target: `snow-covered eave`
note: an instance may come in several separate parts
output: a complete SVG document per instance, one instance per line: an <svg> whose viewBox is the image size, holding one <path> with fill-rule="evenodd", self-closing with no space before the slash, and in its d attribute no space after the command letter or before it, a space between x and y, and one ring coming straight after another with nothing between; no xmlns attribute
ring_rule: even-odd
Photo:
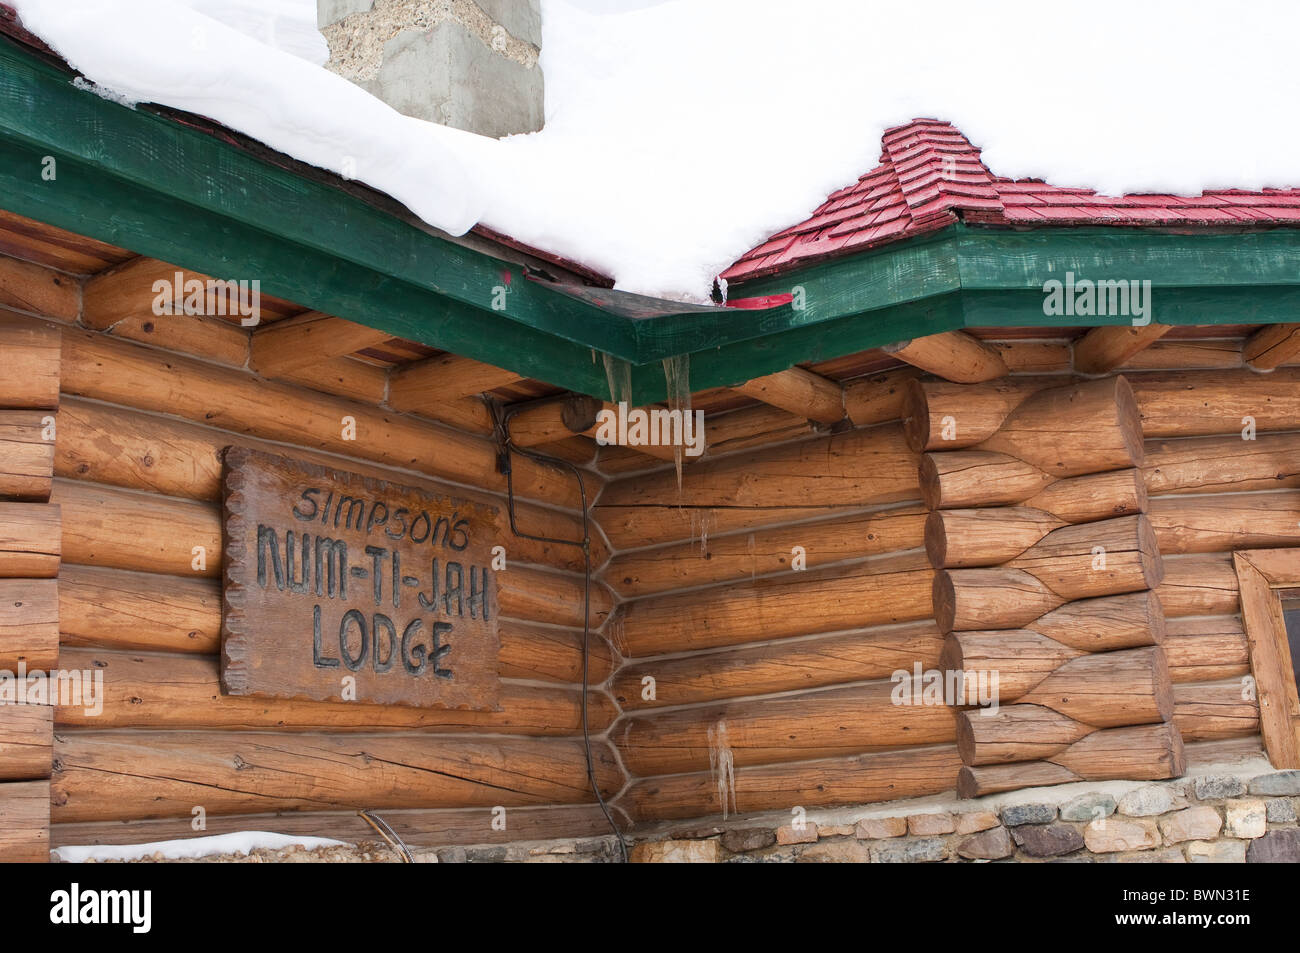
<svg viewBox="0 0 1300 953"><path fill-rule="evenodd" d="M916 336L964 327L1043 325L1041 280L1057 270L1110 275L1116 263L1158 249L1159 273L1144 272L1174 300L1180 287L1192 289L1178 323L1229 322L1243 305L1240 288L1254 287L1251 323L1277 322L1295 314L1300 231L1192 236L1113 230L1099 242L1091 228L1013 233L955 225L927 237L752 283L742 294L770 296L778 304L764 309L692 306L636 295L552 280L564 267L480 236L456 241L419 222L394 200L280 154L198 117L124 106L96 95L16 28L8 14L0 16L0 170L0 189L7 210L219 278L259 278L266 293L575 391L603 396L609 391L602 353L631 364L632 400L649 402L665 397L664 358L690 353L690 388L731 386L802 362L823 360ZM55 183L34 173L47 155L59 162ZM1237 294L1209 309L1210 286ZM785 298L797 284L804 289L798 302Z"/></svg>

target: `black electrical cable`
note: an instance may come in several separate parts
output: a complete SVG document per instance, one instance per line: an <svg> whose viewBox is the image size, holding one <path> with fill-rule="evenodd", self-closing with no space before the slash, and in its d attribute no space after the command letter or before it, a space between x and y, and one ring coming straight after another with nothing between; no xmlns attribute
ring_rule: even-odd
<svg viewBox="0 0 1300 953"><path fill-rule="evenodd" d="M580 469L568 461L514 445L509 428L509 419L525 407L562 399L569 395L563 394L544 400L515 405L502 411L497 405L490 404L501 452L498 459L498 467L507 477L507 502L511 529L515 536L535 541L582 548L584 562L584 596L583 619L581 717L587 776L596 799L611 829L617 838L622 862L628 862L627 845L605 802L595 775L588 719L590 614L591 563L589 511L584 479ZM517 525L511 461L511 453L518 453L533 460L566 469L574 475L579 485L582 516L583 538L578 541L532 534L521 531Z"/></svg>

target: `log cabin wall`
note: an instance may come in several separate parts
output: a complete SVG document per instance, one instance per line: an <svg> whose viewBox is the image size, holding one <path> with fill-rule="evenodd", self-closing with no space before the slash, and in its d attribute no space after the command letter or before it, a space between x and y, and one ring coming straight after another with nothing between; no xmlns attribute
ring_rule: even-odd
<svg viewBox="0 0 1300 953"><path fill-rule="evenodd" d="M611 731L632 781L617 803L641 821L877 801L958 790L965 796L1077 779L1170 777L1230 744L1258 746L1260 730L1230 551L1300 544L1300 375L1291 367L1263 375L1245 368L1233 343L1171 341L1134 357L1117 372L1094 380L1073 376L1068 347L1030 372L975 385L950 384L905 368L845 385L850 430L820 434L786 416L773 444L726 453L741 416L772 413L754 407L709 419L710 456L686 466L680 491L672 468L623 476L609 482L596 510L615 553L602 576L623 600L611 632L625 660L610 682L623 714ZM889 677L898 670L960 668L999 668L1001 713L993 718L942 707L894 705ZM961 439L944 447L940 433L947 415L960 421ZM626 464L624 450L602 451L603 469ZM796 546L806 551L806 571L791 566ZM933 420L935 447L920 434Z"/></svg>
<svg viewBox="0 0 1300 953"><path fill-rule="evenodd" d="M951 790L959 768L954 713L944 706L897 706L891 700L893 671L937 666L944 641L931 613L932 570L924 550L925 511L920 494L917 453L908 446L901 422L903 386L914 374L900 371L863 378L845 389L847 412L861 426L833 433L767 407L740 409L707 421L708 458L686 466L680 491L673 467L611 480L597 503L596 514L615 552L602 577L623 600L611 636L626 661L613 680L613 694L625 713L611 731L632 781L617 803L637 819L685 818L722 813L884 800ZM778 443L744 449L760 433ZM602 452L602 468L626 455Z"/></svg>
<svg viewBox="0 0 1300 953"><path fill-rule="evenodd" d="M157 317L150 311L152 267L133 258L85 281L51 267L0 257L1 408L0 527L0 669L26 657L29 665L99 673L103 678L103 711L0 706L0 854L11 860L17 843L36 860L49 844L130 843L235 830L264 829L356 840L377 838L357 811L375 809L409 843L491 842L602 833L608 828L590 792L581 739L582 551L512 537L492 438L385 407L388 373L357 361L283 370L305 383L267 380L249 369L250 333L232 320L182 315ZM258 448L390 481L498 505L509 568L497 574L500 618L500 712L481 712L274 700L223 695L218 681L221 613L221 450L230 444ZM581 539L577 484L567 472L520 459L514 463L521 529L553 537ZM623 771L603 735L618 709L599 687L588 696L596 775L608 797L624 785ZM591 679L597 686L609 676L614 659L599 632L612 607L611 595L599 584L592 591ZM57 416L57 439L39 441L41 419ZM479 406L452 408L457 416L485 412ZM355 422L355 440L345 437L346 417ZM589 494L601 479L588 473Z"/></svg>

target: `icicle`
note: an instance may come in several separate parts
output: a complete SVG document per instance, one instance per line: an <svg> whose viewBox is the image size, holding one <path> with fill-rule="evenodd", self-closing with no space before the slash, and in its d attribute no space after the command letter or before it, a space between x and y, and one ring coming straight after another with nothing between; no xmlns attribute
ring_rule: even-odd
<svg viewBox="0 0 1300 953"><path fill-rule="evenodd" d="M608 354L602 354L603 361L610 393L610 399L613 404L627 403L630 409L632 388L631 379L631 366L627 362L614 357Z"/></svg>
<svg viewBox="0 0 1300 953"><path fill-rule="evenodd" d="M736 800L734 770L734 756L728 743L725 720L719 720L716 726L709 726L708 737L710 748L710 770L717 782L719 799L724 820L728 817L729 809L736 809Z"/></svg>
<svg viewBox="0 0 1300 953"><path fill-rule="evenodd" d="M666 383L667 402L670 411L680 412L682 427L680 434L681 440L674 444L674 457L679 494L682 488L684 440L688 417L691 413L691 396L689 384L689 355L684 354L664 359L663 364Z"/></svg>

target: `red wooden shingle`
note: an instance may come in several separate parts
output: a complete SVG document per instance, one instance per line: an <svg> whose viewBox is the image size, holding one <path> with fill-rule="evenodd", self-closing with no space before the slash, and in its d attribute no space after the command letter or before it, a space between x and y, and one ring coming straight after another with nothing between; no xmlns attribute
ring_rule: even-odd
<svg viewBox="0 0 1300 953"><path fill-rule="evenodd" d="M1055 187L1040 180L1013 180L993 175L983 163L979 151L952 124L936 119L919 119L884 133L880 165L831 195L807 220L782 230L737 260L722 276L731 282L789 271L816 261L930 233L964 219L971 223L1020 226L1241 227L1300 226L1300 189L1268 189L1258 193L1235 189L1208 190L1198 197L1146 194L1105 196L1088 189Z"/></svg>

